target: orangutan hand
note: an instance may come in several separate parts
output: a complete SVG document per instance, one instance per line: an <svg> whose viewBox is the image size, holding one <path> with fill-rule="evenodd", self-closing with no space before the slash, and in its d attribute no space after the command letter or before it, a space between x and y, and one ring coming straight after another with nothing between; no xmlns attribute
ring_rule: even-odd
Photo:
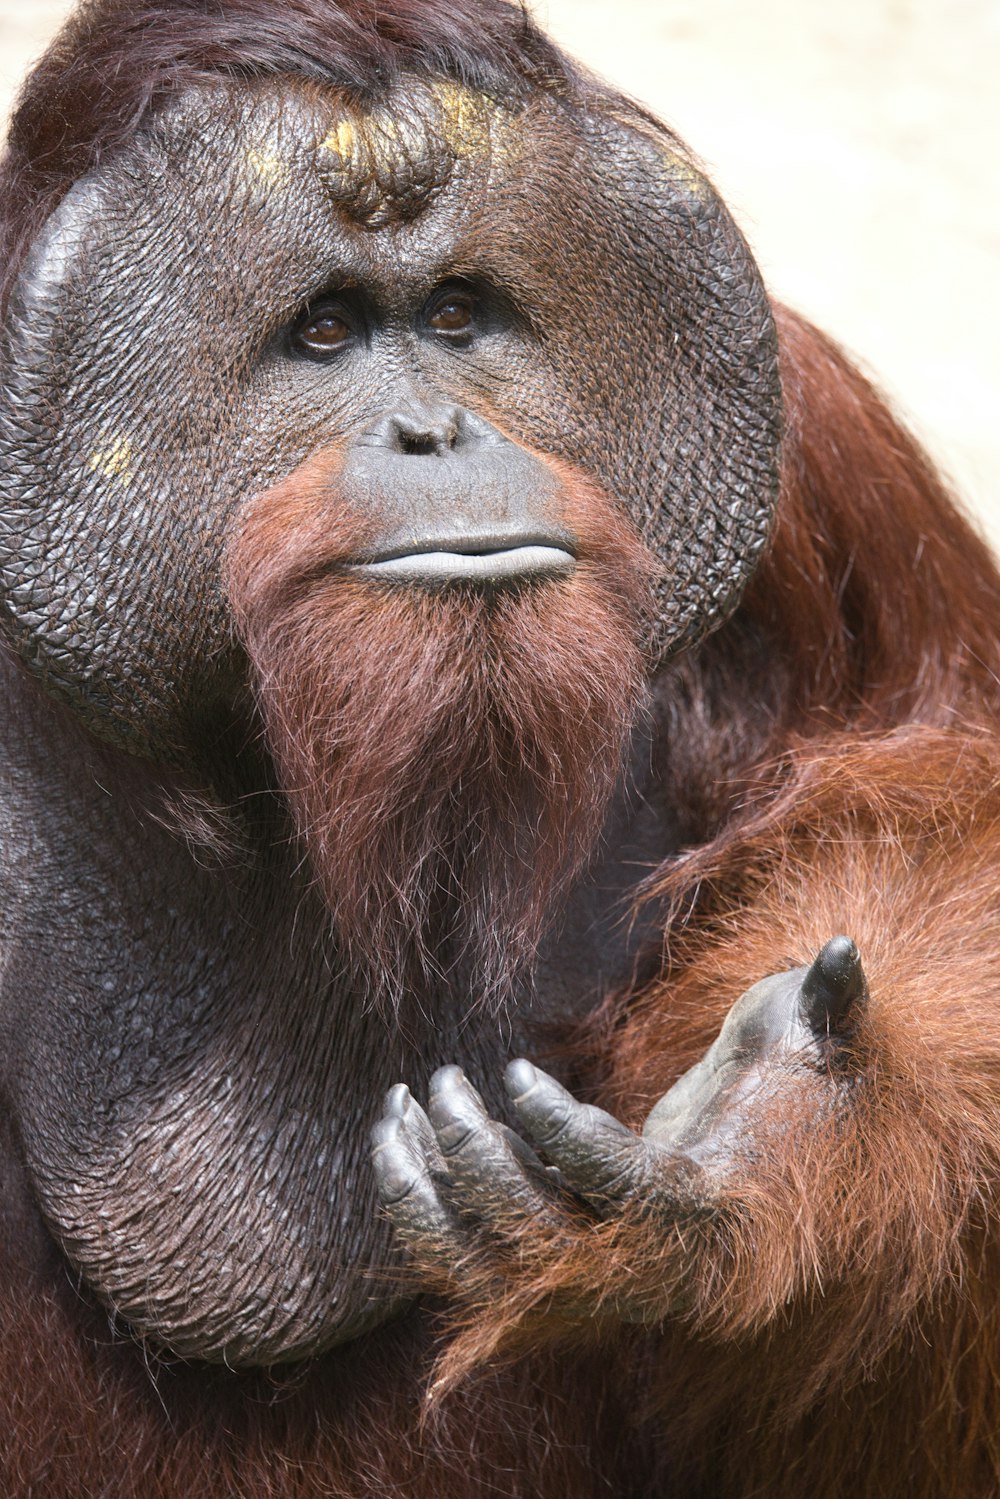
<svg viewBox="0 0 1000 1499"><path fill-rule="evenodd" d="M380 1199L400 1238L429 1277L461 1287L464 1275L482 1276L483 1256L530 1258L532 1244L565 1246L591 1224L625 1214L662 1220L663 1227L712 1215L721 1189L737 1169L745 1178L771 1129L786 1129L792 1113L800 1123L803 1109L825 1114L852 1081L848 1043L868 994L857 948L848 937L828 941L812 964L763 979L735 1002L710 1050L655 1105L638 1134L598 1107L578 1102L560 1083L525 1059L510 1063L504 1081L516 1115L532 1146L490 1115L458 1066L443 1067L432 1077L426 1112L402 1084L392 1090L374 1134L374 1160Z"/></svg>

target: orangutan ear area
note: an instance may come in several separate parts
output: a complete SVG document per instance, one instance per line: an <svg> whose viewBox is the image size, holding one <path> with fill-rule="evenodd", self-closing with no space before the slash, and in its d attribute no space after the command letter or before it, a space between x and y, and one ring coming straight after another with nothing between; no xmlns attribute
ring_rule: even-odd
<svg viewBox="0 0 1000 1499"><path fill-rule="evenodd" d="M0 790L0 1496L13 1499L987 1499L1000 1492L1000 732L1000 580L993 559L914 440L835 343L769 296L743 236L687 148L661 122L568 59L519 5L496 0L86 0L26 79L0 166L0 612L3 748Z"/></svg>

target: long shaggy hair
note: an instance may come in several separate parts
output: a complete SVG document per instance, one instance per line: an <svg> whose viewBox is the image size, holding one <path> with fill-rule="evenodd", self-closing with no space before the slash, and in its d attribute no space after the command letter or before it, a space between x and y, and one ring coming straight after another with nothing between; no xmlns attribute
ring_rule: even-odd
<svg viewBox="0 0 1000 1499"><path fill-rule="evenodd" d="M564 469L565 518L581 544L573 575L491 592L373 582L347 565L364 551L365 524L337 504L329 454L320 454L253 504L229 557L228 576L235 620L252 664L270 751L334 921L338 942L374 1000L391 1003L457 984L474 1001L495 1005L507 998L531 962L557 899L586 862L597 840L643 698L645 674L641 646L651 564L636 537L607 498Z"/></svg>

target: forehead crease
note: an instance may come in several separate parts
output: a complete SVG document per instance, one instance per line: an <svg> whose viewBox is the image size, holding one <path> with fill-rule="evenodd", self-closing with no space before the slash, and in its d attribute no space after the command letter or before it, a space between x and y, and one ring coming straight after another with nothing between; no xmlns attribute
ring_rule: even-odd
<svg viewBox="0 0 1000 1499"><path fill-rule="evenodd" d="M319 147L318 168L332 198L359 224L376 229L382 224L415 218L451 178L454 162L433 122L413 98L404 98L393 108L382 106L363 113L356 110L338 111Z"/></svg>
<svg viewBox="0 0 1000 1499"><path fill-rule="evenodd" d="M320 147L320 169L335 200L361 225L372 229L417 218L457 178L469 190L475 181L485 184L493 167L515 154L520 130L517 115L487 96L450 81L409 79L398 82L386 99L367 108L342 101L334 106L329 129Z"/></svg>

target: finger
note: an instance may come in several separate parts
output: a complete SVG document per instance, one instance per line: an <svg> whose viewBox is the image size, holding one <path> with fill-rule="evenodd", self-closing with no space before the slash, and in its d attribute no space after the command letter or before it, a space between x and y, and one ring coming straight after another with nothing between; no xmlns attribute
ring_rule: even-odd
<svg viewBox="0 0 1000 1499"><path fill-rule="evenodd" d="M827 942L814 960L801 984L799 1007L803 1018L818 1037L850 1037L869 998L866 978L858 949L853 940L845 936L838 936Z"/></svg>
<svg viewBox="0 0 1000 1499"><path fill-rule="evenodd" d="M418 1104L408 1096L404 1099L394 1090L387 1103L387 1112L375 1125L372 1136L372 1158L379 1200L402 1241L420 1255L455 1263L465 1251L465 1239L456 1214L444 1198L431 1169L431 1157L423 1142L429 1138L433 1153L437 1151L430 1125Z"/></svg>
<svg viewBox="0 0 1000 1499"><path fill-rule="evenodd" d="M436 1136L424 1110L413 1097L407 1085L401 1083L394 1086L386 1096L383 1117L398 1117L406 1121L407 1130L423 1154L432 1173L446 1178L448 1174L446 1165L439 1149Z"/></svg>
<svg viewBox="0 0 1000 1499"><path fill-rule="evenodd" d="M536 1222L551 1215L554 1200L546 1187L546 1169L530 1147L489 1115L477 1091L469 1083L459 1067L453 1066L440 1069L431 1080L427 1110L456 1193L464 1208L495 1226L530 1216Z"/></svg>
<svg viewBox="0 0 1000 1499"><path fill-rule="evenodd" d="M505 1085L522 1122L542 1150L559 1168L566 1185L586 1198L606 1202L620 1202L641 1191L651 1172L650 1146L611 1115L595 1107L580 1103L558 1082L524 1059L512 1062L505 1072Z"/></svg>
<svg viewBox="0 0 1000 1499"><path fill-rule="evenodd" d="M562 1176L557 1167L545 1163L541 1158L523 1138L503 1123L495 1123L496 1128L507 1142L511 1150L530 1177L556 1191L562 1184Z"/></svg>

